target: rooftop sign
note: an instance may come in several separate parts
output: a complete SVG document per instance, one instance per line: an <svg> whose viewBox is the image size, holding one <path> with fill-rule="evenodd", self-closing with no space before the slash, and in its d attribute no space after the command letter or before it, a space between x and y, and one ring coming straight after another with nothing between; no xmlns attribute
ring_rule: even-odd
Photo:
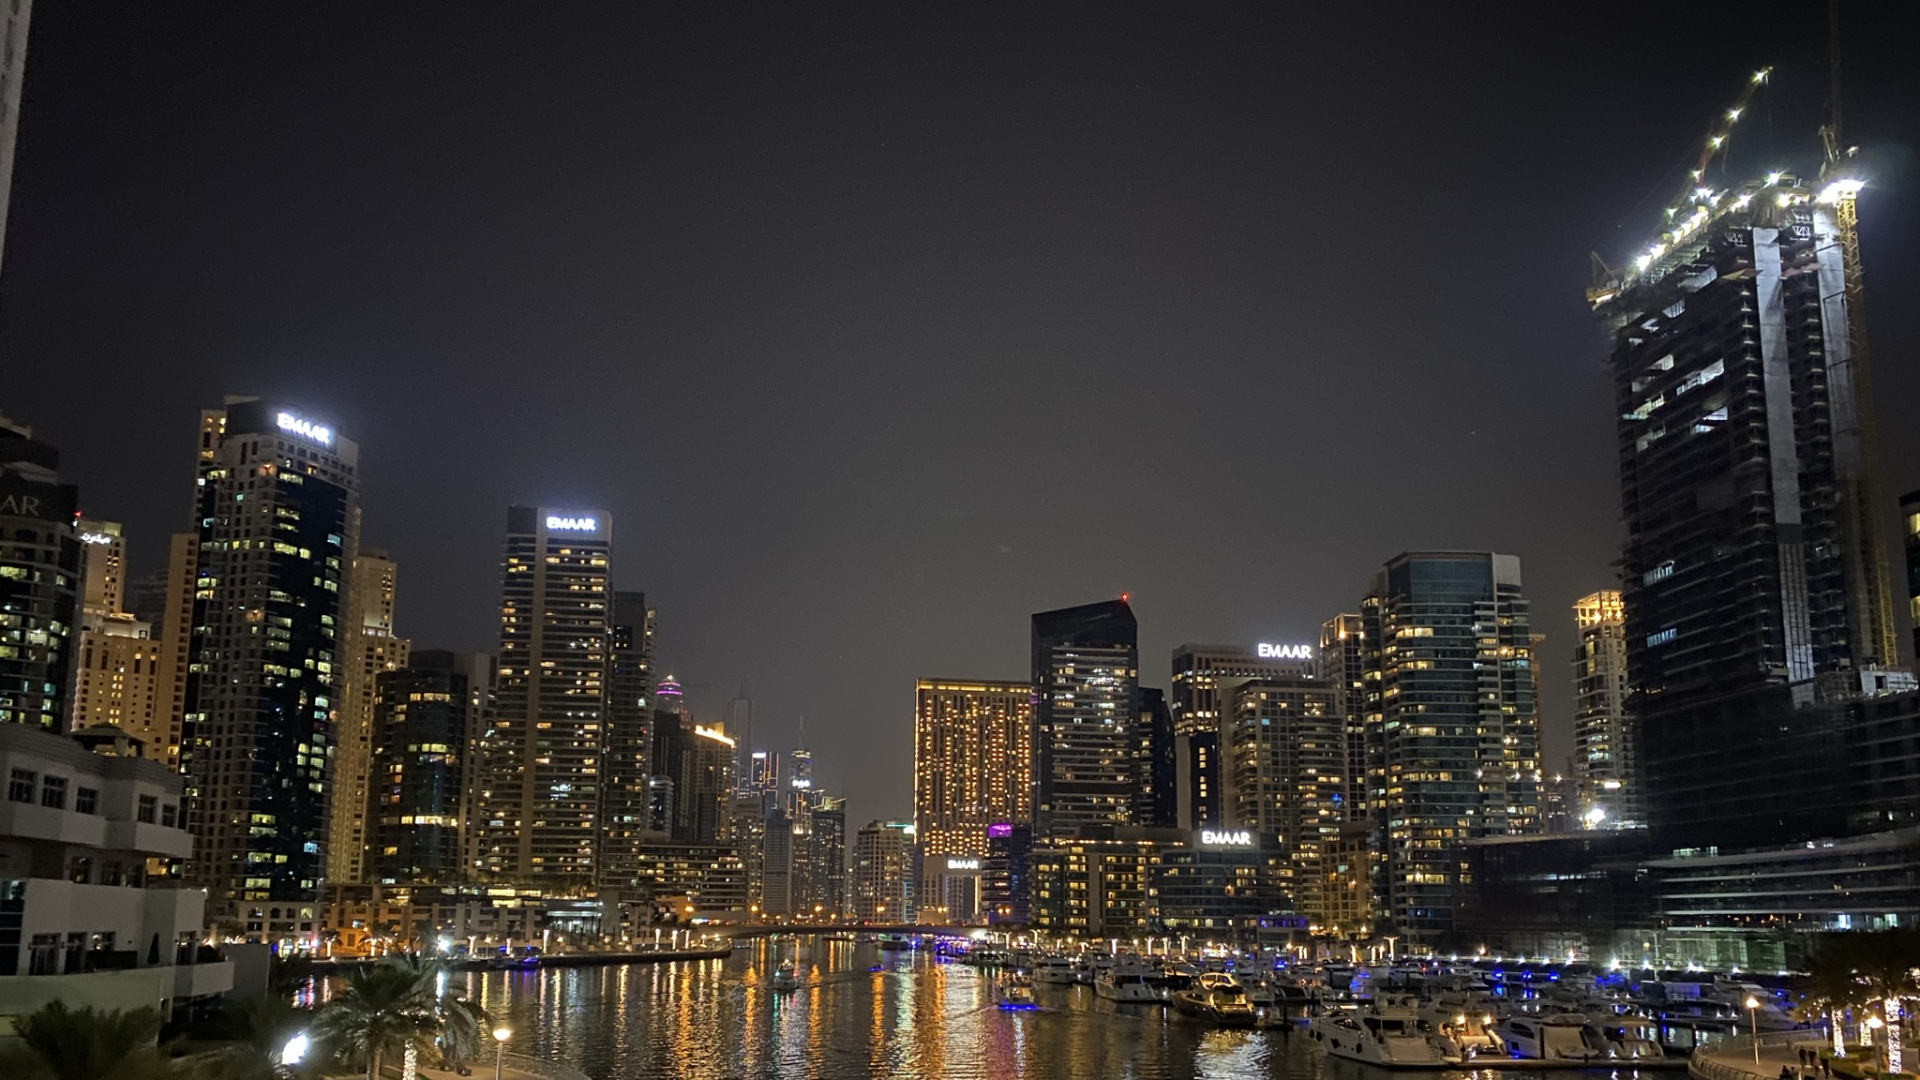
<svg viewBox="0 0 1920 1080"><path fill-rule="evenodd" d="M1253 835L1249 830L1223 830L1203 829L1200 833L1200 845L1210 847L1229 847L1250 848L1255 846Z"/></svg>
<svg viewBox="0 0 1920 1080"><path fill-rule="evenodd" d="M597 518L590 516L570 516L548 515L545 520L546 528L551 531L588 532L598 531Z"/></svg>
<svg viewBox="0 0 1920 1080"><path fill-rule="evenodd" d="M1262 643L1257 646L1257 657L1264 659L1281 659L1310 660L1314 658L1314 646L1303 644L1276 644Z"/></svg>
<svg viewBox="0 0 1920 1080"><path fill-rule="evenodd" d="M324 446L333 445L334 434L330 427L319 424L291 412L279 411L275 419L276 425L282 430L308 439Z"/></svg>

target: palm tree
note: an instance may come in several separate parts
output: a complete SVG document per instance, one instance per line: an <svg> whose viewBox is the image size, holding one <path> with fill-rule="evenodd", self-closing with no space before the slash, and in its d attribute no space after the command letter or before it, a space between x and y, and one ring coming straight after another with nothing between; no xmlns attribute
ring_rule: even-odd
<svg viewBox="0 0 1920 1080"><path fill-rule="evenodd" d="M316 1041L341 1061L365 1062L369 1080L377 1080L380 1064L390 1053L437 1052L444 1062L456 1063L476 1058L487 1014L475 1004L441 992L438 985L446 968L443 962L408 954L391 956L350 973L344 990L318 1010L313 1028Z"/></svg>
<svg viewBox="0 0 1920 1080"><path fill-rule="evenodd" d="M367 1080L378 1080L381 1061L387 1054L413 1047L431 1046L436 1029L434 979L437 974L430 964L411 957L390 957L350 972L345 989L317 1011L314 1026L315 1040L341 1061L365 1062Z"/></svg>
<svg viewBox="0 0 1920 1080"><path fill-rule="evenodd" d="M53 1080L135 1080L172 1075L174 1071L155 1043L163 1021L158 1011L146 1008L126 1010L73 1009L57 1000L15 1020L15 1029L22 1042L5 1069L8 1075L47 1077Z"/></svg>
<svg viewBox="0 0 1920 1080"><path fill-rule="evenodd" d="M312 1025L312 1010L294 1006L288 997L272 994L245 1002L229 1002L200 1034L205 1040L215 1043L209 1051L195 1056L196 1080L283 1080L316 1072L319 1055L309 1055L302 1061L291 1066L281 1060L290 1042Z"/></svg>

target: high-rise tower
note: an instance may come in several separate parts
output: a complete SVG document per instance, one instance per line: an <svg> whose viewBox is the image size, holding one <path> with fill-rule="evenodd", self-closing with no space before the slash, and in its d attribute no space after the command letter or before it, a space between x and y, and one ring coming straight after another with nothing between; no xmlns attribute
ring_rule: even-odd
<svg viewBox="0 0 1920 1080"><path fill-rule="evenodd" d="M602 883L617 886L630 881L638 873L640 844L649 824L648 801L650 780L654 771L652 719L655 613L641 592L622 591L613 593L605 752L602 770L602 799L598 822L601 837L600 872Z"/></svg>
<svg viewBox="0 0 1920 1080"><path fill-rule="evenodd" d="M914 797L916 834L926 855L985 857L988 826L1001 822L1029 822L1032 812L1032 690L1027 684L979 680L921 679L915 685Z"/></svg>
<svg viewBox="0 0 1920 1080"><path fill-rule="evenodd" d="M0 415L0 532L8 541L0 550L0 603L8 649L0 655L0 722L22 723L52 731L65 731L70 705L69 690L73 677L75 630L81 609L82 546L76 529L77 487L59 481L57 449L32 438L32 429L13 424Z"/></svg>
<svg viewBox="0 0 1920 1080"><path fill-rule="evenodd" d="M509 880L582 887L593 884L607 707L612 595L610 561L612 522L606 511L518 507L508 509L494 727L488 736L489 784L487 797L488 872Z"/></svg>
<svg viewBox="0 0 1920 1080"><path fill-rule="evenodd" d="M1125 598L1036 614L1032 618L1032 668L1035 693L1036 789L1036 830L1046 836L1069 835L1086 825L1126 824L1131 820L1137 752L1134 730L1139 710L1137 624Z"/></svg>
<svg viewBox="0 0 1920 1080"><path fill-rule="evenodd" d="M1579 788L1578 819L1584 828L1632 828L1644 825L1637 779L1638 770L1632 729L1627 725L1625 709L1627 683L1625 621L1620 592L1605 589L1578 600L1573 607L1578 638L1573 659L1575 682L1575 752L1572 771Z"/></svg>
<svg viewBox="0 0 1920 1080"><path fill-rule="evenodd" d="M341 644L346 658L338 723L334 743L334 787L330 805L328 880L339 884L367 881L368 802L379 675L407 666L410 642L393 634L397 565L382 551L362 550L354 559Z"/></svg>
<svg viewBox="0 0 1920 1080"><path fill-rule="evenodd" d="M1318 676L1339 688L1339 704L1346 747L1346 779L1341 794L1342 809L1349 820L1358 821L1368 818L1367 776L1369 767L1365 669L1364 620L1356 613L1338 615L1322 624L1318 664Z"/></svg>
<svg viewBox="0 0 1920 1080"><path fill-rule="evenodd" d="M3 240L10 194L19 113L21 103L32 0L10 0L5 8L0 10L0 64L0 240Z"/></svg>
<svg viewBox="0 0 1920 1080"><path fill-rule="evenodd" d="M1780 173L1723 186L1705 179L1669 208L1665 230L1625 271L1597 284L1588 297L1609 331L1626 543L1622 565L1629 717L1636 730L1649 823L1666 845L1776 843L1796 838L1779 813L1775 788L1805 766L1805 747L1820 741L1807 705L1855 696L1898 660L1883 542L1853 208L1861 183L1848 156L1829 146L1829 164L1816 184Z"/></svg>
<svg viewBox="0 0 1920 1080"><path fill-rule="evenodd" d="M1382 776L1372 797L1375 818L1382 823L1386 857L1385 898L1391 916L1412 941L1431 945L1451 928L1453 898L1465 865L1462 841L1470 838L1531 833L1539 831L1539 726L1528 614L1517 556L1472 552L1410 552L1393 558L1377 576L1362 606L1368 684L1380 688Z"/></svg>
<svg viewBox="0 0 1920 1080"><path fill-rule="evenodd" d="M327 870L327 812L347 650L347 597L352 553L358 549L358 447L328 424L289 404L231 397L222 408L202 412L196 497L195 583L181 755L195 850L188 877L210 891L209 918L221 925L269 935L297 928L271 922L265 902L314 899Z"/></svg>

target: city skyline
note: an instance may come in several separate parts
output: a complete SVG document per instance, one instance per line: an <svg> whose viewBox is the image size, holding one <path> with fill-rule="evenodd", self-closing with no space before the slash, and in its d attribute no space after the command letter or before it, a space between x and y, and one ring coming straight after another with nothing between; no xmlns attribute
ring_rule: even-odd
<svg viewBox="0 0 1920 1080"><path fill-rule="evenodd" d="M1783 23L1817 36L1819 14L1757 16L1728 49L1658 94L1632 85L1588 134L1526 142L1467 171L1422 139L1355 161L1353 179L1373 193L1406 161L1438 175L1495 178L1514 191L1568 193L1489 205L1464 180L1403 215L1347 217L1351 238L1270 209L1249 226L1260 250L1194 262L1234 234L1208 219L1174 229L1190 210L1155 184L1189 175L1146 170L1147 192L1129 198L1112 185L1138 166L1079 139L1046 160L1092 192L1100 209L1052 236L1107 300L1075 300L1045 266L1045 244L983 248L941 227L969 280L1003 267L1096 329L1083 346L1009 295L949 281L915 260L906 280L936 290L933 318L886 321L839 338L784 304L781 290L753 277L751 294L787 315L689 346L684 325L654 311L611 352L580 344L548 311L599 313L600 286L585 280L583 310L537 293L531 330L495 350L454 323L499 329L478 307L498 297L445 263L418 320L343 315L264 294L280 323L243 319L231 336L197 329L264 295L224 275L174 318L143 322L132 336L81 325L52 293L131 295L134 311L152 312L183 285L104 288L62 258L75 209L54 178L78 175L87 206L113 205L89 130L115 131L87 109L125 110L140 68L103 80L68 14L37 12L22 125L0 344L37 357L0 406L59 448L88 514L125 524L136 582L164 562L188 467L182 417L230 392L299 400L364 444L367 545L389 550L403 571L396 631L423 647L488 651L499 508L514 502L605 506L625 524L614 558L661 612L662 660L709 719L743 681L754 691L757 746L783 750L805 713L825 789L849 792L852 821L902 817L910 805L910 679L942 671L1010 681L1028 677L1022 626L1030 612L1130 593L1140 616L1142 685L1163 686L1164 658L1179 641L1314 641L1321 621L1352 608L1372 570L1399 551L1432 547L1513 551L1526 561L1535 630L1546 635L1540 697L1550 769L1571 753L1573 601L1614 586L1620 529L1604 339L1577 301L1589 248L1618 260L1652 231L1630 204L1678 160L1749 66L1776 65L1756 104L1770 119L1757 143L1812 171L1824 67L1820 51L1768 41ZM1350 341L1308 324L1304 339L1275 315L1208 330L1217 302L1132 276L1097 277L1108 252L1137 264L1164 251L1236 310L1265 311L1269 296L1326 296L1284 266L1302 246L1339 258L1454 216L1489 223L1459 254L1493 270L1470 289L1403 309L1421 340L1344 320ZM1136 504L1263 505L1176 530L1151 522L1090 540L1071 524L1092 505L1077 498L1034 512L1027 463L1072 454L1100 416L1151 415L1158 404L1171 430L1118 450ZM897 116L851 115L806 97L802 115L859 144L856 164L898 182L842 261L886 266L906 217L955 192L898 164L882 144L928 149ZM1910 94L1879 60L1904 24L1850 8L1849 141L1910 143ZM1229 132L1269 133L1232 95L1266 69L1174 34L1147 58L1218 61L1218 79L1199 92L1148 78L1141 93L1180 121L1152 127L1156 141L1216 113ZM1869 295L1900 297L1915 281L1912 184L1895 173L1861 197ZM947 406L910 430L891 418L901 393L972 408L996 400L1050 354L1060 358L1026 393L1061 420L1016 403L995 434L1022 433L1019 453L977 455ZM548 341L612 383L600 402L520 393L504 408L481 392ZM1920 483L1916 437L1891 421L1920 378L1892 361L1880 370L1887 502ZM1390 117L1417 71L1456 95L1488 92L1478 77L1433 75L1424 46L1396 41L1357 109ZM1231 181L1252 174L1272 191L1222 196L1269 208L1311 197L1282 161L1212 150L1202 167ZM174 84L187 101L231 108L232 69L191 51L280 34L239 18L181 57L218 77ZM610 364L615 353L643 359L663 438L647 442L606 409L635 391ZM1274 446L1253 407L1297 400L1326 415L1375 418L1361 439L1310 422ZM783 326L801 342L741 371L767 379L765 395L729 393L704 373L728 353L758 354ZM1568 113L1591 101L1547 75L1557 44L1517 68L1541 94L1517 119ZM384 129L321 128L358 163L415 163ZM865 275L847 291L799 294L835 313L913 298ZM179 235L109 216L140 260L197 255ZM1890 359L1913 352L1914 318L1890 300L1873 308L1877 350ZM1365 503L1394 505L1397 522L1364 521L1338 478L1362 467L1389 478ZM82 354L128 358L125 382L78 393ZM1476 492L1462 479L1494 446L1508 447L1511 484ZM919 103L947 131L974 118L941 79ZM418 356L448 408L419 408L395 364ZM730 147L762 144L767 135L732 97L721 101ZM277 110L302 84L250 66L241 81ZM1007 328L928 347L976 310L1004 310ZM1157 333L1122 311L1141 296L1165 297L1168 329ZM807 244L823 240L819 207L781 202ZM1075 51L1044 14L1030 29L1041 57ZM1432 475L1392 474L1358 441L1408 455ZM118 59L142 24L87 26ZM353 203L372 225L392 225L392 200L363 192ZM165 173L155 194L188 201L209 181ZM989 142L998 169L1040 152L1004 136ZM426 268L398 252L374 248L373 275ZM1138 29L1095 19L1094 36L1142 50ZM819 177L820 151L802 148L778 159L803 177ZM669 202L686 208L687 176L652 177ZM534 112L558 108L554 83L523 87ZM346 256L302 233L318 264L337 272ZM285 159L270 154L254 184L286 184ZM206 147L206 130L186 128L168 154ZM383 54L368 58L376 93L395 69ZM1310 67L1299 77L1352 91L1336 74ZM1423 279L1391 277L1394 298L1426 289ZM1212 474L1187 493L1188 463L1204 460ZM614 432L588 456L575 447L594 431ZM422 29L395 15L396 48ZM368 298L322 291L350 314ZM1103 86L1124 101L1131 81L1115 72ZM927 442L896 466L883 450ZM76 102L73 86L98 84L99 101ZM1609 39L1610 14L1578 32ZM650 114L646 129L667 140L673 125ZM1109 125L1125 114L1099 107L1083 115ZM564 188L592 205L608 189ZM534 35L578 33L564 18ZM602 123L589 109L571 135ZM814 32L804 49L838 48Z"/></svg>

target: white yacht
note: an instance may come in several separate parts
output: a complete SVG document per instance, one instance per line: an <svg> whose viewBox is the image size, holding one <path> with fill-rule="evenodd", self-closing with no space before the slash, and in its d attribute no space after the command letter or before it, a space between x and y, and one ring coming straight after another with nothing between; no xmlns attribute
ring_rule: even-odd
<svg viewBox="0 0 1920 1080"><path fill-rule="evenodd" d="M1149 980L1150 972L1145 968L1130 965L1113 967L1097 975L1093 984L1096 997L1122 1003L1159 1003L1160 999L1153 984Z"/></svg>
<svg viewBox="0 0 1920 1080"><path fill-rule="evenodd" d="M1175 1008L1183 1014L1212 1022L1222 1026L1251 1027L1258 1021L1257 1012L1247 1000L1244 988L1228 974L1215 972L1207 972L1195 977L1188 986L1175 992L1172 999Z"/></svg>
<svg viewBox="0 0 1920 1080"><path fill-rule="evenodd" d="M1450 1045L1410 1008L1376 1005L1364 1010L1336 1009L1309 1021L1308 1035L1330 1055L1385 1067L1438 1068L1459 1061L1448 1053Z"/></svg>
<svg viewBox="0 0 1920 1080"><path fill-rule="evenodd" d="M1033 981L1038 984L1051 985L1069 985L1076 982L1076 969L1074 960L1064 956L1047 955L1036 958L1033 968Z"/></svg>
<svg viewBox="0 0 1920 1080"><path fill-rule="evenodd" d="M1516 1015L1498 1022L1494 1029L1505 1045L1506 1052L1510 1057L1551 1062L1604 1061L1612 1056L1612 1049L1603 1035L1582 1013L1562 1013L1545 1016Z"/></svg>
<svg viewBox="0 0 1920 1080"><path fill-rule="evenodd" d="M783 959L777 966L772 976L771 982L773 990L783 992L797 989L799 982L795 964L792 959Z"/></svg>
<svg viewBox="0 0 1920 1080"><path fill-rule="evenodd" d="M1659 1022L1650 1015L1635 1010L1626 1012L1597 1015L1588 1012L1588 1017L1612 1047L1613 1056L1618 1059L1647 1060L1661 1060L1667 1056L1659 1038Z"/></svg>

